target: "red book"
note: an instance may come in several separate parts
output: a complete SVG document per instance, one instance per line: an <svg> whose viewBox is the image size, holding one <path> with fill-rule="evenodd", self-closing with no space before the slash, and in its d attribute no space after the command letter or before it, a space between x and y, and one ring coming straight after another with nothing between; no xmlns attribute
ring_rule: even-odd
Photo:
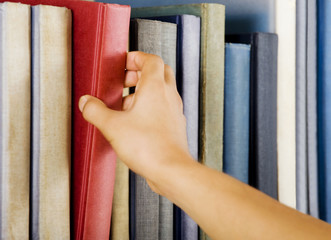
<svg viewBox="0 0 331 240"><path fill-rule="evenodd" d="M70 0L10 0L14 2L20 2L32 5L41 4L66 7L72 10L73 22L73 132L72 200L74 231L73 239L109 239L113 192L114 188L116 156L111 147L98 130L84 120L78 108L79 97L88 93L101 99L112 109L121 110L123 82L125 75L126 54L128 43L128 37L130 14L130 7L113 4Z"/></svg>

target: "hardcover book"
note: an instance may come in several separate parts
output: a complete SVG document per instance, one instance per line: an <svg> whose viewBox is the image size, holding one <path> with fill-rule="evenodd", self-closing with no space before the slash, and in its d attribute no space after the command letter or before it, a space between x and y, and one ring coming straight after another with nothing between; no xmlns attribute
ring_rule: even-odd
<svg viewBox="0 0 331 240"><path fill-rule="evenodd" d="M317 0L312 0L307 2L307 50L306 54L307 68L307 145L308 179L308 185L309 191L308 195L309 203L309 214L315 217L319 217L318 208L318 162L317 139Z"/></svg>
<svg viewBox="0 0 331 240"><path fill-rule="evenodd" d="M226 43L225 52L225 67L224 112L224 156L223 171L243 182L248 184L249 160L249 106L250 71L250 45L244 44Z"/></svg>
<svg viewBox="0 0 331 240"><path fill-rule="evenodd" d="M30 177L30 122L31 84L31 25L30 6L16 3L2 3L0 6L0 20L1 24L0 31L1 56L0 65L0 173L0 239L29 239L29 209L30 187L29 183Z"/></svg>
<svg viewBox="0 0 331 240"><path fill-rule="evenodd" d="M70 239L70 190L71 136L71 95L72 67L71 52L72 39L71 12L68 8L42 5L32 7L32 120L32 187L31 208L32 216L31 229L32 239L54 239L59 238Z"/></svg>
<svg viewBox="0 0 331 240"><path fill-rule="evenodd" d="M329 147L331 144L331 123L330 119L331 113L331 84L330 86L331 72L330 62L331 56L331 43L329 40L331 37L330 21L331 5L331 1L322 0L318 0L318 31L317 29L318 37L318 85L317 89L318 103L318 155L319 197L319 213L321 219L331 223L331 176L330 172L331 166L331 148Z"/></svg>
<svg viewBox="0 0 331 240"><path fill-rule="evenodd" d="M272 197L278 199L277 147L277 56L278 38L276 34L266 33L254 33L247 35L233 35L227 36L226 41L234 43L240 43L251 44L250 85L250 123L249 166L249 184L253 186Z"/></svg>
<svg viewBox="0 0 331 240"><path fill-rule="evenodd" d="M297 11L296 12L296 209L304 213L308 214L308 180L307 147L307 73L307 9L307 0L302 1L297 1L296 6Z"/></svg>
<svg viewBox="0 0 331 240"><path fill-rule="evenodd" d="M296 109L295 105L296 97L296 28L296 0L277 0L275 3L275 11L276 33L278 36L278 45L277 88L277 147L278 169L278 187L279 201L284 204L293 208L296 208Z"/></svg>

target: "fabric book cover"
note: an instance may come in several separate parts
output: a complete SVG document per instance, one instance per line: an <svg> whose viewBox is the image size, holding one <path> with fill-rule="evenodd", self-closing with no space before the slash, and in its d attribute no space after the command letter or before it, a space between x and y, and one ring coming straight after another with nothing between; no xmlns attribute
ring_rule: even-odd
<svg viewBox="0 0 331 240"><path fill-rule="evenodd" d="M32 239L54 239L59 238L70 239L70 182L71 148L71 98L72 64L71 50L72 42L72 17L71 12L68 8L42 5L32 6L32 130L32 172L31 220Z"/></svg>
<svg viewBox="0 0 331 240"><path fill-rule="evenodd" d="M113 191L114 187L116 155L109 144L98 130L84 120L78 108L78 99L85 94L90 94L103 100L107 106L121 111L122 101L122 92L125 73L126 55L128 43L128 35L130 15L130 7L113 4L107 4L94 2L70 0L10 0L14 2L22 2L33 5L40 4L45 4L57 6L64 6L72 10L73 18L73 114L73 139L72 143L73 151L72 174L72 215L73 233L72 238L77 239L85 238L100 239L109 239Z"/></svg>
<svg viewBox="0 0 331 240"><path fill-rule="evenodd" d="M318 85L317 89L318 103L318 167L319 184L318 182L319 190L319 213L321 219L331 223L331 147L331 123L330 119L331 115L331 84L330 86L331 72L330 62L331 56L331 44L330 40L331 36L330 22L331 12L331 2L326 0L318 0L318 28L317 32L318 40Z"/></svg>
<svg viewBox="0 0 331 240"><path fill-rule="evenodd" d="M278 36L278 54L277 77L277 147L278 169L278 197L280 202L295 209L296 207L296 109L295 105L296 97L296 27L296 0L277 0L275 3L275 19L276 27L275 31Z"/></svg>
<svg viewBox="0 0 331 240"><path fill-rule="evenodd" d="M308 175L307 152L307 81L307 12L307 0L302 1L297 1L296 6L296 56L296 209L304 213L308 214Z"/></svg>
<svg viewBox="0 0 331 240"><path fill-rule="evenodd" d="M246 35L231 35L226 38L226 42L251 44L250 84L250 133L249 156L249 184L253 186L272 197L278 199L277 145L277 58L278 38L276 34L266 33L254 33Z"/></svg>
<svg viewBox="0 0 331 240"><path fill-rule="evenodd" d="M30 187L29 183L30 175L30 129L31 77L31 19L30 6L16 3L2 3L0 6L0 43L1 47L0 62L0 167L0 239L29 239L29 209Z"/></svg>
<svg viewBox="0 0 331 240"><path fill-rule="evenodd" d="M224 154L223 171L243 182L248 184L249 160L249 105L250 101L249 97L250 79L250 45L244 44L226 43L225 52L225 72L224 95Z"/></svg>
<svg viewBox="0 0 331 240"><path fill-rule="evenodd" d="M309 203L309 214L315 217L319 217L318 208L318 162L317 139L317 0L311 0L307 2L307 49L306 53L307 65L307 145L308 179L308 185L309 191L308 195Z"/></svg>

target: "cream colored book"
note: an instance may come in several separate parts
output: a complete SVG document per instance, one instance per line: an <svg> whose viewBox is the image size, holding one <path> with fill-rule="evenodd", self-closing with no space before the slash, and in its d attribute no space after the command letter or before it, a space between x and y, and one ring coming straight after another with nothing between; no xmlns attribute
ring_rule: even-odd
<svg viewBox="0 0 331 240"><path fill-rule="evenodd" d="M295 106L296 96L295 94L296 90L296 0L275 0L276 14L276 32L278 35L278 40L279 44L278 49L278 73L277 100L277 134L278 156L278 185L279 201L293 208L296 207L296 127L296 110Z"/></svg>
<svg viewBox="0 0 331 240"><path fill-rule="evenodd" d="M121 161L117 158L116 167L116 174L114 192L112 211L111 234L111 240L129 240L129 181L129 170L127 166Z"/></svg>
<svg viewBox="0 0 331 240"><path fill-rule="evenodd" d="M30 88L30 70L31 66L30 55L31 49L30 45L31 27L30 6L17 3L2 3L0 6L0 21L1 25L0 34L1 51L0 70L1 75L0 82L0 154L0 239L29 239L29 189L30 167L30 103L31 99Z"/></svg>
<svg viewBox="0 0 331 240"><path fill-rule="evenodd" d="M41 5L32 7L32 43L33 49L32 108L32 218L31 226L32 232L32 239L70 239L70 170L71 148L71 80L72 73L71 48L72 42L71 11L66 8Z"/></svg>

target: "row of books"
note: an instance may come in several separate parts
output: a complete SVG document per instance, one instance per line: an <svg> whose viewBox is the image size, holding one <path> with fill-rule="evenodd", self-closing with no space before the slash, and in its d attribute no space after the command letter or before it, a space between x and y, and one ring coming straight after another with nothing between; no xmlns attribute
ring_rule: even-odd
<svg viewBox="0 0 331 240"><path fill-rule="evenodd" d="M129 6L70 0L20 0L0 3L1 83L0 131L1 135L0 180L0 239L105 239L109 238L115 171L116 156L110 145L98 131L83 119L78 108L78 99L85 94L94 95L101 99L110 107L117 110L121 109L129 28L130 12Z"/></svg>
<svg viewBox="0 0 331 240"><path fill-rule="evenodd" d="M126 6L70 0L14 0L32 5L45 4L67 8L35 7L31 18L29 5L3 3L1 35L1 121L0 202L0 238L26 239L30 238L69 238L82 239L108 239L113 211L111 239L199 239L198 226L183 212L168 201L152 192L143 178L130 172L130 182L127 169L118 161L115 180L116 155L99 131L84 121L78 108L79 97L87 93L99 97L111 108L120 110L129 30L130 7ZM297 5L291 0L236 2L224 0L225 5L209 3L132 9L130 35L130 50L139 50L160 55L176 72L177 86L184 103L184 113L187 118L187 132L191 154L205 165L230 174L294 208L330 222L330 201L328 145L328 98L329 93L327 80L330 75L327 68L328 52L327 10L331 8L331 4L320 0L318 16L316 12L316 1L297 1ZM208 239L207 235L200 231L200 239ZM130 2L135 6L149 1ZM25 13L16 13L20 7L25 8ZM316 101L320 111L317 119ZM317 145L317 125L319 129L319 140ZM320 74L317 82L316 65ZM233 35L243 31L250 34ZM277 10L272 14L273 3ZM55 9L61 12L56 18ZM319 45L315 42L319 33ZM255 9L259 15L251 14ZM175 3L189 3L184 0ZM317 175L317 163L320 167Z"/></svg>
<svg viewBox="0 0 331 240"><path fill-rule="evenodd" d="M326 26L329 4L325 1L293 1L287 0L275 1L242 1L230 2L224 0L226 7L226 18L224 31L224 9L218 4L195 4L152 7L147 6L168 4L163 2L135 1L119 1L139 8L133 8L131 18L136 19L131 26L131 50L139 50L157 54L163 57L165 62L176 70L177 86L184 103L184 113L187 117L188 127L187 131L191 153L207 166L224 171L244 181L277 199L281 202L300 211L330 222L329 214L330 190L329 182L330 170L330 161L328 155L328 93L327 83L329 77L327 63L329 41ZM197 227L191 219L175 207L174 217L171 213L173 208L150 191L146 183L131 173L130 184L130 220L130 229L126 236L156 239L172 235L177 239L197 239L199 234ZM177 42L176 65L174 66L174 53L170 46L174 46L174 30L170 30L170 23L177 24ZM196 34L198 24L193 16L200 18L200 56L196 56ZM200 74L196 73L197 63L192 60L200 58ZM171 4L194 2L200 1L167 1ZM190 82L185 81L186 72L190 73ZM200 78L198 95L196 83L198 75ZM223 45L224 33L228 33L225 38L229 44ZM204 239L208 238L202 231L199 238ZM255 9L255 15L245 15ZM164 227L168 227L168 235L164 233ZM197 100L200 96L200 105L197 109ZM113 228L118 224L113 218ZM260 30L271 33L252 32ZM260 16L262 7L265 15ZM151 20L162 21L155 24ZM234 35L243 32L247 34ZM225 63L223 60L225 48ZM274 10L269 6L275 6Z"/></svg>

